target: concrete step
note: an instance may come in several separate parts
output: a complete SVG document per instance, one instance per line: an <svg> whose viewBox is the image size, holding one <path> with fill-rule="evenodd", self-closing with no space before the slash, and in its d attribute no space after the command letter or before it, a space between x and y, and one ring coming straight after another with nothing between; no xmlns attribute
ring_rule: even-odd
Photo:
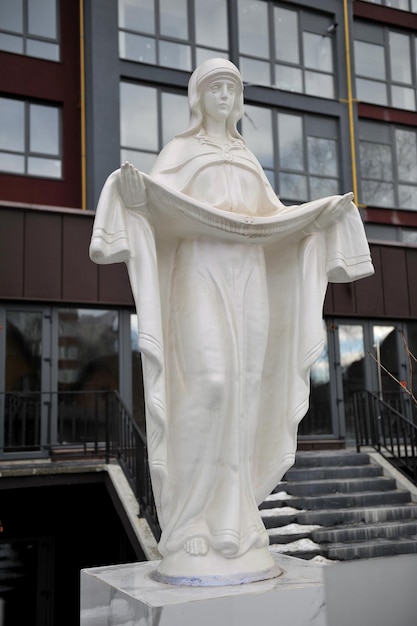
<svg viewBox="0 0 417 626"><path fill-rule="evenodd" d="M318 510L304 510L294 515L291 521L295 521L300 524L316 524L326 527L331 527L337 525L362 522L368 524L417 519L417 504L411 503L398 506L367 506L352 508L326 509ZM271 514L267 519L269 522L278 524L280 517L278 514L274 518Z"/></svg>
<svg viewBox="0 0 417 626"><path fill-rule="evenodd" d="M292 495L299 496L308 496L313 497L325 494L350 493L352 494L365 491L391 491L396 489L396 482L394 478L378 477L372 477L370 478L352 478L340 480L334 480L330 479L302 481L296 482L288 481L277 486L276 491L284 491Z"/></svg>
<svg viewBox="0 0 417 626"><path fill-rule="evenodd" d="M376 465L368 464L366 465L343 466L319 467L295 468L288 470L283 479L283 482L292 481L301 481L331 479L344 479L357 478L376 477L384 475L382 467Z"/></svg>
<svg viewBox="0 0 417 626"><path fill-rule="evenodd" d="M358 453L354 451L306 451L297 453L295 463L293 467L296 469L311 467L326 467L345 466L366 465L370 463L369 455L365 453Z"/></svg>
<svg viewBox="0 0 417 626"><path fill-rule="evenodd" d="M308 509L313 510L335 508L344 508L396 504L403 504L411 501L410 493L405 490L400 490L381 491L366 491L359 493L346 493L326 494L311 498L294 496L282 501L283 504L299 509Z"/></svg>
<svg viewBox="0 0 417 626"><path fill-rule="evenodd" d="M271 552L276 553L283 554L307 560L309 560L317 556L321 556L323 553L322 547L307 538L284 544L272 544L269 548Z"/></svg>
<svg viewBox="0 0 417 626"><path fill-rule="evenodd" d="M301 529L306 529L313 528L310 534L306 534L303 536L310 536L316 543L339 543L368 541L380 538L392 540L401 537L417 535L417 520L386 523L348 525L332 528L318 528L314 529L314 526L297 526ZM269 535L279 541L279 528L272 534Z"/></svg>
<svg viewBox="0 0 417 626"><path fill-rule="evenodd" d="M338 543L329 545L325 551L325 556L332 560L348 560L379 557L384 556L406 554L417 553L417 537L401 538L395 540L377 539L372 541L353 543Z"/></svg>

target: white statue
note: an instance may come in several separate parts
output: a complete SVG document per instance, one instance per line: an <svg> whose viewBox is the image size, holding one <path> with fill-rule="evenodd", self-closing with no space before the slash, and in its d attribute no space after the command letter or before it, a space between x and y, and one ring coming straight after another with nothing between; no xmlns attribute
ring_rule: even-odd
<svg viewBox="0 0 417 626"><path fill-rule="evenodd" d="M97 263L126 262L139 319L139 342L142 353L150 469L161 530L159 577L164 581L182 584L227 584L267 578L276 575L258 505L269 495L295 460L297 425L308 409L309 371L323 347L322 308L328 281L349 282L374 273L360 215L349 194L324 198L297 206L286 207L277 198L255 156L249 151L235 125L243 114L243 86L239 70L228 60L212 59L197 67L189 81L190 127L163 148L149 177L127 164L110 175L100 196L90 249L91 259Z"/></svg>

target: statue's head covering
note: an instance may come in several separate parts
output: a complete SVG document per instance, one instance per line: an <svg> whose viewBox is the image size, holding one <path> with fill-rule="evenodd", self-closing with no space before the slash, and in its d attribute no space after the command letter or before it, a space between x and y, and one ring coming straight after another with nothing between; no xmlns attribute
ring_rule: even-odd
<svg viewBox="0 0 417 626"><path fill-rule="evenodd" d="M202 94L210 82L216 78L225 78L232 79L236 85L236 93L234 105L226 124L229 133L233 138L243 139L237 129L237 123L243 116L243 84L241 75L238 69L231 61L221 58L212 58L205 61L198 66L191 75L188 85L188 98L191 117L188 129L176 136L190 136L198 133L202 128L204 112L201 103Z"/></svg>

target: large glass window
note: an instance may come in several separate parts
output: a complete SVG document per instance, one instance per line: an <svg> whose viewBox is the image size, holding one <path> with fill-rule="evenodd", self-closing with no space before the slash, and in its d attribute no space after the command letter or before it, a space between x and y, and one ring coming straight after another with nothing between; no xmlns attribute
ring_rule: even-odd
<svg viewBox="0 0 417 626"><path fill-rule="evenodd" d="M417 210L417 134L414 128L400 128L392 125L362 120L359 125L362 202L369 205L388 208L399 208L413 210Z"/></svg>
<svg viewBox="0 0 417 626"><path fill-rule="evenodd" d="M208 57L228 57L228 33L227 0L190 0L118 0L119 30L119 54L121 58L189 71Z"/></svg>
<svg viewBox="0 0 417 626"><path fill-rule="evenodd" d="M283 112L246 104L244 118L242 124L242 131L249 147L259 159L270 181L283 200L296 202L314 199L339 193L340 189L337 125L335 121L324 117Z"/></svg>
<svg viewBox="0 0 417 626"><path fill-rule="evenodd" d="M270 85L280 89L328 98L334 98L334 68L332 26L334 22L330 17L300 9L287 8L260 0L238 0L239 61L243 79L249 83Z"/></svg>
<svg viewBox="0 0 417 626"><path fill-rule="evenodd" d="M135 83L124 82L120 83L120 125L121 147L121 162L129 161L142 171L149 172L158 154L164 145L177 133L185 130L189 122L189 114L188 101L186 95L161 90L157 88Z"/></svg>
<svg viewBox="0 0 417 626"><path fill-rule="evenodd" d="M417 13L417 0L363 0L369 2L376 4L383 5L388 7L410 12Z"/></svg>
<svg viewBox="0 0 417 626"><path fill-rule="evenodd" d="M58 107L7 98L0 98L0 171L18 174L51 178L60 178L62 166L60 139L61 134L60 123L60 111Z"/></svg>
<svg viewBox="0 0 417 626"><path fill-rule="evenodd" d="M414 60L416 56L416 37L410 34L362 22L355 22L355 29L354 51L357 97L361 100L375 104L409 110L416 110L416 89L417 85L416 66Z"/></svg>
<svg viewBox="0 0 417 626"><path fill-rule="evenodd" d="M60 57L57 0L0 0L0 49L9 52L56 61L58 61Z"/></svg>

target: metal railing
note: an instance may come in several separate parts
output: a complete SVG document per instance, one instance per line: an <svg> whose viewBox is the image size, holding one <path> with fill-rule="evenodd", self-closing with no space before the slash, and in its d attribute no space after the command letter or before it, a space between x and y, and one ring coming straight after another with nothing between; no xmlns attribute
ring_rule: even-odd
<svg viewBox="0 0 417 626"><path fill-rule="evenodd" d="M354 410L356 445L358 453L363 446L373 447L415 484L417 484L417 425L397 410L394 406L382 399L376 394L365 390L354 394Z"/></svg>
<svg viewBox="0 0 417 626"><path fill-rule="evenodd" d="M112 457L117 459L140 505L140 514L146 518L156 538L159 539L160 531L152 489L147 452L146 436L133 419L120 397L117 391L90 391L74 392L21 392L0 394L0 405L3 415L3 442L0 449L0 454L2 459L45 457L71 451L77 458L83 456L104 458L107 464Z"/></svg>

